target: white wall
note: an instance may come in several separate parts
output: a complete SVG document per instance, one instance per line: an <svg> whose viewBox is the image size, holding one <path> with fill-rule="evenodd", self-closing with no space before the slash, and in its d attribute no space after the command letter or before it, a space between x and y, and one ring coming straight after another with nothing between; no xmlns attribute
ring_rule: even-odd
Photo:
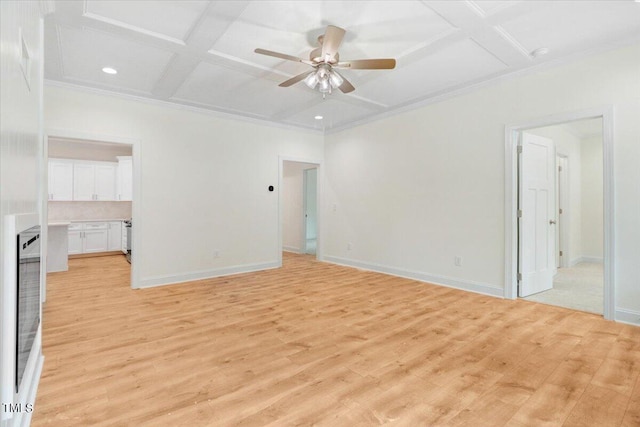
<svg viewBox="0 0 640 427"><path fill-rule="evenodd" d="M581 140L582 155L581 174L582 214L582 258L587 261L603 261L603 226L604 222L603 213L603 163L602 136L591 137Z"/></svg>
<svg viewBox="0 0 640 427"><path fill-rule="evenodd" d="M640 156L640 44L584 58L575 62L497 83L447 100L327 136L325 155L326 167L324 241L325 259L409 276L502 296L504 290L505 252L504 241L505 125L534 121L550 115L612 105L614 109L614 160L616 192L615 276L617 316L631 322L640 322L640 262ZM462 256L462 267L454 266L454 256Z"/></svg>
<svg viewBox="0 0 640 427"><path fill-rule="evenodd" d="M37 2L0 1L0 42L1 46L0 101L0 272L1 307L0 326L3 337L7 328L15 330L15 317L4 315L10 311L4 309L9 305L15 308L15 300L8 301L6 291L8 287L15 287L15 283L5 283L4 271L17 266L6 265L4 246L5 232L5 216L10 214L27 213L38 213L42 224L41 208L42 146L41 130L42 110L42 63L43 53L41 13ZM14 362L11 356L15 348L0 348L0 383L2 387L1 399L3 404L33 402L39 374L36 366L25 371L19 396L13 394ZM18 425L21 417L31 417L27 412L12 414L3 408L0 412L2 426ZM26 80L21 67L20 32L25 40L31 60L29 71ZM40 355L41 341L39 333L34 342L34 350Z"/></svg>
<svg viewBox="0 0 640 427"><path fill-rule="evenodd" d="M299 253L305 249L301 247L303 238L303 170L316 167L317 165L308 163L289 161L283 161L283 168L282 194L283 200L283 249L289 251Z"/></svg>
<svg viewBox="0 0 640 427"><path fill-rule="evenodd" d="M318 134L268 126L157 104L45 85L45 130L55 135L54 129L90 133L96 139L95 135L103 134L136 139L140 153L140 187L134 194L133 210L134 228L134 258L139 278L134 277L134 286L149 286L236 272L277 266L280 250L278 246L278 188L273 192L268 191L268 185L278 186L279 156L322 159L323 153L323 137Z"/></svg>

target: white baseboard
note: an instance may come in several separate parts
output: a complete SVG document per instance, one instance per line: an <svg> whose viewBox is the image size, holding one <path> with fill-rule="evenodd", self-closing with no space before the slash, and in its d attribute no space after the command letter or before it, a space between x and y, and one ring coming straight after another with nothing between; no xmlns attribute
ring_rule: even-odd
<svg viewBox="0 0 640 427"><path fill-rule="evenodd" d="M290 252L298 254L302 253L301 249L296 247L290 246L283 246L283 251Z"/></svg>
<svg viewBox="0 0 640 427"><path fill-rule="evenodd" d="M487 284L439 276L381 265L343 258L330 256L325 256L322 260L327 262L391 275L406 278L437 285L468 291L485 295L502 298L504 297L504 289L493 286Z"/></svg>
<svg viewBox="0 0 640 427"><path fill-rule="evenodd" d="M174 284L211 278L258 271L279 268L280 266L277 261L264 263L241 265L208 270L204 270L188 273L173 275L151 277L142 279L138 288L147 288Z"/></svg>
<svg viewBox="0 0 640 427"><path fill-rule="evenodd" d="M640 326L640 312L621 308L616 308L615 313L615 321L632 325L636 326Z"/></svg>

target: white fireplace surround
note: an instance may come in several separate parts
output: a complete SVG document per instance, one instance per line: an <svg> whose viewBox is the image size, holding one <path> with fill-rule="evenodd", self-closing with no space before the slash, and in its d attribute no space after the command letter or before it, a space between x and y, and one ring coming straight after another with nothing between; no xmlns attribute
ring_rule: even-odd
<svg viewBox="0 0 640 427"><path fill-rule="evenodd" d="M4 219L5 223L3 249L4 255L4 285L2 305L2 338L1 342L3 357L0 391L1 400L3 407L0 413L2 426L28 426L32 417L27 405L34 403L44 360L42 353L42 330L40 324L26 365L19 392L16 394L14 381L15 376L16 316L17 246L16 239L19 233L34 226L40 225L39 214L35 213L6 215ZM4 404L10 404L19 409L15 412L4 410ZM42 320L42 304L40 304L40 317Z"/></svg>

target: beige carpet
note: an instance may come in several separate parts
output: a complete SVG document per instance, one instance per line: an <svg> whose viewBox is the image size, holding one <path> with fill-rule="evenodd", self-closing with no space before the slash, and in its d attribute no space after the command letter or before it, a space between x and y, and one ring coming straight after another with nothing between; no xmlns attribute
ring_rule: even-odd
<svg viewBox="0 0 640 427"><path fill-rule="evenodd" d="M553 289L529 296L523 299L527 300L574 309L599 314L603 313L603 263L581 263L569 268L564 268L558 269L558 272L554 279Z"/></svg>

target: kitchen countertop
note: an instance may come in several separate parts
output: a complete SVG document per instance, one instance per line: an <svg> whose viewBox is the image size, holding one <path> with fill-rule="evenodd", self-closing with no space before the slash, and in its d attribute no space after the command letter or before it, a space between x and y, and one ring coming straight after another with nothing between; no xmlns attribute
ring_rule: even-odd
<svg viewBox="0 0 640 427"><path fill-rule="evenodd" d="M70 222L68 221L50 221L52 222L48 222L48 226L66 226L70 225Z"/></svg>
<svg viewBox="0 0 640 427"><path fill-rule="evenodd" d="M121 221L130 220L130 218L108 218L106 219L84 219L62 220L53 220L49 221L48 225L69 225L70 223L97 222L106 222Z"/></svg>

